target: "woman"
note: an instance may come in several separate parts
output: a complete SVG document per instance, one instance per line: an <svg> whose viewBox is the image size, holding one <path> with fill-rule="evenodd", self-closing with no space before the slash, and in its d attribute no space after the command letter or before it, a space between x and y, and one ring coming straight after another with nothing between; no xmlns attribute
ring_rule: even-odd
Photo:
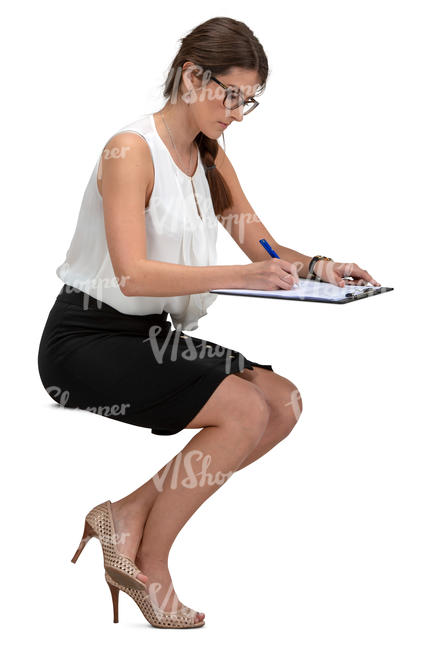
<svg viewBox="0 0 437 650"><path fill-rule="evenodd" d="M217 139L230 124L239 121L258 105L255 96L264 90L268 74L267 58L257 38L243 22L221 17L206 21L185 37L174 60L164 88L165 107L132 122L112 136L99 156L84 195L76 229L65 261L56 271L64 284L49 314L41 340L38 359L41 382L54 400L67 407L87 409L128 424L149 428L157 435L172 435L185 428L201 429L179 454L146 483L120 501L99 503L86 515L83 536L72 562L76 561L88 540L95 535L102 545L106 580L113 598L114 622L118 622L118 597L120 589L132 597L151 624L160 627L195 627L204 625L204 615L184 606L177 597L168 568L168 555L178 532L204 501L234 472L258 459L292 431L303 408L299 392L291 381L275 373L271 365L248 360L241 352L181 332L193 330L217 296L208 292L215 288L290 289L300 277L315 277L343 286L346 273L353 283L369 281L378 285L369 274L355 264L335 263L329 258L309 257L278 244L254 213L241 188L234 169ZM217 266L215 246L218 220L252 261L248 265ZM281 259L272 259L258 242L265 237L278 252ZM166 319L170 313L175 330Z"/></svg>

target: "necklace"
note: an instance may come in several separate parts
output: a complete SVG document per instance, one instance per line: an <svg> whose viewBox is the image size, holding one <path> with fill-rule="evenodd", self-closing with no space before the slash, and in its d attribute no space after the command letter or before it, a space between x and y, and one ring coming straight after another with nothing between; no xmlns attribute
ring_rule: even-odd
<svg viewBox="0 0 437 650"><path fill-rule="evenodd" d="M179 153L174 142L171 131L166 122L163 116L164 115L160 115L169 134L173 147L175 150L180 163L181 165L181 158ZM199 205L196 194L192 175L186 174L189 176L195 201L198 213L201 219L203 219L200 210ZM190 151L189 169L191 169L192 148Z"/></svg>

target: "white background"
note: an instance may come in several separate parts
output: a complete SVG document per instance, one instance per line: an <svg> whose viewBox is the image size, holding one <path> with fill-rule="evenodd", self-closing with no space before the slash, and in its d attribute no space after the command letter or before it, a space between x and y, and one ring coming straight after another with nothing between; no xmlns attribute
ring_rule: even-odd
<svg viewBox="0 0 437 650"><path fill-rule="evenodd" d="M3 351L3 405L2 540L3 618L13 633L13 644L50 648L103 647L208 647L272 644L297 650L436 648L436 489L434 295L436 192L436 23L434 2L373 0L215 3L80 2L17 2L2 9L2 64ZM178 536L170 555L170 570L180 600L206 613L206 625L200 630L165 632L148 626L132 599L120 594L120 625L113 625L110 593L104 582L101 546L92 539L76 565L69 563L82 534L84 514L106 498L115 501L135 489L187 444L194 429L166 438L97 415L58 408L43 389L37 370L37 347L49 311L62 284L54 273L69 247L84 189L106 138L131 120L162 107L161 88L180 39L202 21L220 14L246 21L264 46L272 70L258 110L225 132L226 150L252 206L278 242L310 256L320 253L339 261L356 262L392 292L343 306L219 296L194 334L231 347L294 381L303 396L303 414L290 436L267 455L235 475L200 507ZM219 228L219 264L251 263L222 227Z"/></svg>

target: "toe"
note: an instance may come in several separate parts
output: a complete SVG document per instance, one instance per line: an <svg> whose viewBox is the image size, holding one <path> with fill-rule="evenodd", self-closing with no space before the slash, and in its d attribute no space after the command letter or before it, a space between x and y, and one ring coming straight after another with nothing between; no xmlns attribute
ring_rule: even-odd
<svg viewBox="0 0 437 650"><path fill-rule="evenodd" d="M141 572L136 575L136 578L143 582L145 584L149 583L148 582L148 577L144 574Z"/></svg>

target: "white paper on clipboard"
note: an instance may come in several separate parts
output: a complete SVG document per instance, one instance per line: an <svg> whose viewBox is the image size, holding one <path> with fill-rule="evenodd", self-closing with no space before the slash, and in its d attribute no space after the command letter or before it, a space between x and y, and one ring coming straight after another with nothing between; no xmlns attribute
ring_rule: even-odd
<svg viewBox="0 0 437 650"><path fill-rule="evenodd" d="M299 286L288 290L284 289L280 289L267 291L248 289L214 289L209 291L212 293L217 292L238 295L243 295L267 297L272 297L296 299L300 298L305 299L325 299L334 302L343 300L347 294L351 294L356 295L374 286L370 284L357 286L355 285L345 285L345 287L339 287L333 284L324 282L299 278Z"/></svg>

